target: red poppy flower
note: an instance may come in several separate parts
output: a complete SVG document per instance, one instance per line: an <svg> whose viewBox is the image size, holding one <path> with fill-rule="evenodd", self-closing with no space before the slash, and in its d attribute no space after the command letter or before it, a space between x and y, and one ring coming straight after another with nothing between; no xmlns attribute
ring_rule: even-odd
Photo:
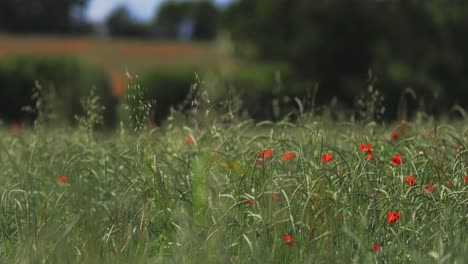
<svg viewBox="0 0 468 264"><path fill-rule="evenodd" d="M400 216L401 215L397 212L393 211L389 211L387 214L387 222L390 224L392 224L398 220L399 220Z"/></svg>
<svg viewBox="0 0 468 264"><path fill-rule="evenodd" d="M67 184L68 182L68 178L65 176L61 176L57 178L57 183L62 184Z"/></svg>
<svg viewBox="0 0 468 264"><path fill-rule="evenodd" d="M374 155L373 149L371 145L369 144L360 144L360 149L361 151L366 153L366 160L371 160Z"/></svg>
<svg viewBox="0 0 468 264"><path fill-rule="evenodd" d="M447 180L446 185L448 188L451 188L451 184L449 180L448 182Z"/></svg>
<svg viewBox="0 0 468 264"><path fill-rule="evenodd" d="M401 164L402 162L402 156L398 154L399 155L395 155L392 157L391 164L394 166L398 164Z"/></svg>
<svg viewBox="0 0 468 264"><path fill-rule="evenodd" d="M283 234L282 239L288 246L292 247L294 245L294 241L292 236L290 235L284 235Z"/></svg>
<svg viewBox="0 0 468 264"><path fill-rule="evenodd" d="M251 206L255 205L255 200L246 200L245 202L246 206Z"/></svg>
<svg viewBox="0 0 468 264"><path fill-rule="evenodd" d="M425 190L423 190L423 194L426 194L426 190L432 193L435 189L437 187L434 185L429 184L431 183L427 183L425 187Z"/></svg>
<svg viewBox="0 0 468 264"><path fill-rule="evenodd" d="M257 153L256 157L255 164L261 166L259 165L263 165L263 163L265 160L266 159L270 159L272 155L273 150L271 148L267 148L269 149L262 150Z"/></svg>
<svg viewBox="0 0 468 264"><path fill-rule="evenodd" d="M330 153L326 152L327 153L323 153L321 157L321 162L330 162L333 158L333 157Z"/></svg>
<svg viewBox="0 0 468 264"><path fill-rule="evenodd" d="M271 158L272 152L273 150L269 148L270 149L261 150L257 155L258 158L263 158L267 159Z"/></svg>
<svg viewBox="0 0 468 264"><path fill-rule="evenodd" d="M380 245L374 243L372 246L372 249L375 251L379 250L381 247Z"/></svg>
<svg viewBox="0 0 468 264"><path fill-rule="evenodd" d="M414 175L411 174L407 175L405 178L404 176L403 182L408 184L408 187L410 187L414 185L415 177Z"/></svg>
<svg viewBox="0 0 468 264"><path fill-rule="evenodd" d="M295 153L289 151L285 151L282 157L282 160L285 161L293 159L296 157Z"/></svg>
<svg viewBox="0 0 468 264"><path fill-rule="evenodd" d="M396 131L392 131L391 134L391 139L395 141L399 139L400 137L399 133Z"/></svg>
<svg viewBox="0 0 468 264"><path fill-rule="evenodd" d="M463 181L463 185L467 185L468 183L468 175L465 175Z"/></svg>
<svg viewBox="0 0 468 264"><path fill-rule="evenodd" d="M187 136L185 140L187 144L193 144L194 142L194 140L192 136Z"/></svg>
<svg viewBox="0 0 468 264"><path fill-rule="evenodd" d="M12 129L13 133L17 133L20 132L21 128L21 124L17 122L14 122L12 125Z"/></svg>
<svg viewBox="0 0 468 264"><path fill-rule="evenodd" d="M237 163L235 162L230 162L228 166L224 168L225 171L229 171L228 170L237 168Z"/></svg>
<svg viewBox="0 0 468 264"><path fill-rule="evenodd" d="M372 146L369 144L360 144L360 150L363 152L370 152L368 151L372 152L373 150Z"/></svg>

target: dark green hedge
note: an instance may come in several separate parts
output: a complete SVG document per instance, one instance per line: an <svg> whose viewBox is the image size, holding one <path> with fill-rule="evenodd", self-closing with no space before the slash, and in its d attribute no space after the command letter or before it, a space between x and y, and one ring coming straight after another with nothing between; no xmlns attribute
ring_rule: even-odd
<svg viewBox="0 0 468 264"><path fill-rule="evenodd" d="M250 65L236 68L225 73L221 73L218 69L202 68L156 68L139 75L140 77L136 80L143 89L147 100L152 100L156 101L155 112L155 119L157 123L165 119L169 113L171 106L178 108L183 104L187 104L186 100L189 94L191 86L196 82L196 73L202 81L215 79L215 91L211 90L210 96L214 96L218 100L228 99L233 93L240 97L243 104L243 108L247 110L249 115L257 119L273 119L272 104L273 98L282 98L293 95L301 96L305 95L303 91L292 89L291 76L286 66L280 65Z"/></svg>
<svg viewBox="0 0 468 264"><path fill-rule="evenodd" d="M90 94L90 90L94 87L96 88L96 93L101 99L101 103L105 106L104 117L107 125L112 125L115 121L116 100L112 97L107 76L103 70L93 66L84 63L76 58L58 56L50 57L28 56L22 56L18 57L12 57L0 62L0 111L5 118L13 120L21 120L32 117L21 110L24 106L34 105L32 99L33 88L37 80L45 90L54 89L57 95L59 101L56 105L60 107L61 114L70 122L74 122L74 115L82 113L80 99Z"/></svg>

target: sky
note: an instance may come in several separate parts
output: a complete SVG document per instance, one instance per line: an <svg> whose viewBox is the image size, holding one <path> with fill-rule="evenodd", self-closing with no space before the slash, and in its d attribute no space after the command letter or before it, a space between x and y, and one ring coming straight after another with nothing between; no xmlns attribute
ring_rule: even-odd
<svg viewBox="0 0 468 264"><path fill-rule="evenodd" d="M105 20L112 10L118 6L123 4L127 6L134 17L139 20L143 21L151 19L154 14L156 9L164 0L90 0L85 14L88 19L94 22L100 22ZM216 3L220 5L225 4L232 0L215 0Z"/></svg>

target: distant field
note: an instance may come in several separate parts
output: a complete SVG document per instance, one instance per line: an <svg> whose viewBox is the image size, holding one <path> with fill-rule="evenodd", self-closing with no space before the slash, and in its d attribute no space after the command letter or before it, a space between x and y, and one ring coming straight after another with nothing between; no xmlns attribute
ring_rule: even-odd
<svg viewBox="0 0 468 264"><path fill-rule="evenodd" d="M149 68L158 66L162 67L182 65L210 65L227 64L232 61L228 56L224 55L216 49L214 44L204 43L173 42L165 41L153 41L137 40L80 38L74 37L10 36L0 35L0 59L4 58L11 55L68 55L79 56L85 60L103 67L108 71L111 77L113 90L116 95L120 94L124 88L126 79L125 74L126 70L136 73Z"/></svg>

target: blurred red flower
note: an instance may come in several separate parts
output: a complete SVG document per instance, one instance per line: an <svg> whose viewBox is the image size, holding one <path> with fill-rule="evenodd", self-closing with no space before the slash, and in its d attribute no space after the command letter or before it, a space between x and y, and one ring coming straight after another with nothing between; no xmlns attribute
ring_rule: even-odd
<svg viewBox="0 0 468 264"><path fill-rule="evenodd" d="M13 133L17 133L20 132L21 128L21 124L17 122L14 122L12 125L12 129Z"/></svg>
<svg viewBox="0 0 468 264"><path fill-rule="evenodd" d="M398 220L399 220L400 216L401 215L397 212L393 211L389 211L387 214L387 219L386 219L389 224L392 224Z"/></svg>
<svg viewBox="0 0 468 264"><path fill-rule="evenodd" d="M366 160L371 160L374 155L373 149L371 145L369 144L360 144L360 149L361 151L366 153Z"/></svg>
<svg viewBox="0 0 468 264"><path fill-rule="evenodd" d="M246 200L245 202L246 206L251 206L255 205L255 200Z"/></svg>
<svg viewBox="0 0 468 264"><path fill-rule="evenodd" d="M282 158L283 162L284 161L290 160L295 158L296 156L294 152L291 152L286 150L283 155Z"/></svg>
<svg viewBox="0 0 468 264"><path fill-rule="evenodd" d="M273 150L269 148L268 149L262 150L257 154L257 157L262 158L268 159L271 158L272 152Z"/></svg>
<svg viewBox="0 0 468 264"><path fill-rule="evenodd" d="M448 182L447 180L446 185L448 188L451 188L451 184L449 180Z"/></svg>
<svg viewBox="0 0 468 264"><path fill-rule="evenodd" d="M67 184L68 182L68 178L65 176L59 176L57 179L57 183L62 184Z"/></svg>
<svg viewBox="0 0 468 264"><path fill-rule="evenodd" d="M403 182L408 184L408 187L410 187L414 185L415 177L414 175L411 174L407 175L405 178L404 176Z"/></svg>
<svg viewBox="0 0 468 264"><path fill-rule="evenodd" d="M401 164L402 162L402 156L398 154L396 155L395 155L392 157L391 164L394 166L398 164Z"/></svg>
<svg viewBox="0 0 468 264"><path fill-rule="evenodd" d="M430 192L433 192L435 190L436 186L429 183L427 183L425 187L425 190L423 190L423 194L426 194L426 190Z"/></svg>
<svg viewBox="0 0 468 264"><path fill-rule="evenodd" d="M372 246L372 248L375 252L376 251L382 247L380 246L379 245L374 243Z"/></svg>
<svg viewBox="0 0 468 264"><path fill-rule="evenodd" d="M333 157L330 153L326 152L327 153L323 153L321 157L321 162L330 162L333 158Z"/></svg>
<svg viewBox="0 0 468 264"><path fill-rule="evenodd" d="M468 183L468 175L465 175L463 181L463 185L467 185Z"/></svg>
<svg viewBox="0 0 468 264"><path fill-rule="evenodd" d="M187 136L185 140L187 144L193 144L194 142L194 140L192 136Z"/></svg>
<svg viewBox="0 0 468 264"><path fill-rule="evenodd" d="M281 196L280 195L279 193L273 193L272 195L272 199L274 202L279 201Z"/></svg>
<svg viewBox="0 0 468 264"><path fill-rule="evenodd" d="M372 146L369 144L360 144L360 150L363 152L370 152L368 151L372 152L373 150Z"/></svg>
<svg viewBox="0 0 468 264"><path fill-rule="evenodd" d="M400 137L399 133L396 131L392 131L391 134L391 139L395 141L399 139Z"/></svg>
<svg viewBox="0 0 468 264"><path fill-rule="evenodd" d="M270 159L272 155L273 150L271 148L267 148L269 149L262 150L257 153L255 163L257 165L263 165L264 160L266 159Z"/></svg>
<svg viewBox="0 0 468 264"><path fill-rule="evenodd" d="M228 170L237 168L237 164L236 162L233 162L229 163L227 167L224 168L225 171L229 171Z"/></svg>
<svg viewBox="0 0 468 264"><path fill-rule="evenodd" d="M292 236L290 235L284 235L283 234L282 239L288 246L292 247L294 245L294 241Z"/></svg>

